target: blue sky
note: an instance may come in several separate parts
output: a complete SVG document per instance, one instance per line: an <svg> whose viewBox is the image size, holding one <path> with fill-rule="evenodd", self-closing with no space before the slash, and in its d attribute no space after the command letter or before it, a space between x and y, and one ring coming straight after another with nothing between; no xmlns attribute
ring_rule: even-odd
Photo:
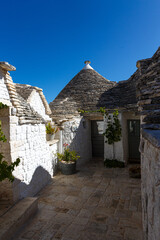
<svg viewBox="0 0 160 240"><path fill-rule="evenodd" d="M6 1L1 1L0 11L1 21L0 46L0 61L7 61L17 68L16 72L11 72L14 82L28 84L43 88L44 94L50 103L68 82L84 67L84 61L89 59L93 68L102 75L108 79L114 81L118 81L127 79L133 74L136 69L136 61L140 59L151 57L157 49L160 44L160 0L58 0L47 0L43 1L39 0L10 0Z"/></svg>

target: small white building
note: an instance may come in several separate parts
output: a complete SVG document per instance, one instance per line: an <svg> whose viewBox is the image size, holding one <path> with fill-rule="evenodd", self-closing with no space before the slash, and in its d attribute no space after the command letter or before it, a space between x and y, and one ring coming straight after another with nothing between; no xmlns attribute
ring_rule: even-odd
<svg viewBox="0 0 160 240"><path fill-rule="evenodd" d="M42 89L39 88L21 84L15 84L10 76L9 71L14 71L17 69L6 62L0 62L0 102L7 104L8 108L2 109L0 111L0 119L2 123L2 129L7 139L7 143L0 142L1 152L3 152L5 159L8 163L14 162L18 158L20 158L20 163L14 172L15 180L12 184L7 180L1 182L0 195L0 199L9 199L12 203L22 198L29 196L34 196L40 189L46 185L55 172L57 159L55 155L58 149L59 144L59 140L55 140L52 142L46 142L46 132L45 125L47 121L51 121L49 114L51 113L50 108L43 94Z"/></svg>

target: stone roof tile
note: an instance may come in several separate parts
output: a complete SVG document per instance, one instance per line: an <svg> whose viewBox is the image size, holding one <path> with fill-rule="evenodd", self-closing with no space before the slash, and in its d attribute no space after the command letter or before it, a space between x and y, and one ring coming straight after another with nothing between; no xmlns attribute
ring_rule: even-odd
<svg viewBox="0 0 160 240"><path fill-rule="evenodd" d="M149 124L148 127L152 122L152 124L156 124L160 123L160 47L159 47L155 54L154 53L153 57L145 60L138 61L137 63L138 69L139 67L140 76L137 83L137 93L139 110L141 111L141 115L144 115L144 120L143 118L144 123Z"/></svg>
<svg viewBox="0 0 160 240"><path fill-rule="evenodd" d="M82 69L66 86L59 94L55 99L54 101L49 104L52 111L52 116L54 120L59 119L66 118L77 115L78 113L78 109L82 109L88 111L92 110L96 110L100 107L98 107L99 99L102 94L103 93L113 87L116 83L108 80L92 69Z"/></svg>

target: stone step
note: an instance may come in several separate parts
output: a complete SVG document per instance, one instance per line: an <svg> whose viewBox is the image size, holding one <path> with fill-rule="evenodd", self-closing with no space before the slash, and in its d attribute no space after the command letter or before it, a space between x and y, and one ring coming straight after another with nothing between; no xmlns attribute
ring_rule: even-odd
<svg viewBox="0 0 160 240"><path fill-rule="evenodd" d="M38 207L38 198L28 197L20 201L9 210L6 214L1 217L0 218L0 240L9 240L14 237L15 234L30 217L37 211Z"/></svg>

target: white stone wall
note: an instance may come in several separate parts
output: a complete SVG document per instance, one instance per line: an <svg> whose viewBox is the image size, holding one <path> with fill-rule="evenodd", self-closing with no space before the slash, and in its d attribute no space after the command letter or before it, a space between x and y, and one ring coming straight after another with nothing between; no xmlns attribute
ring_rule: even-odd
<svg viewBox="0 0 160 240"><path fill-rule="evenodd" d="M158 148L154 143L154 139L141 138L141 142L140 146L141 154L141 177L142 185L141 183L142 201L143 225L143 227L145 235L145 240L158 240L160 237L160 145ZM159 132L159 137L158 137L160 140L160 131L157 132ZM150 136L152 137L152 132Z"/></svg>
<svg viewBox="0 0 160 240"><path fill-rule="evenodd" d="M44 119L48 120L50 119L48 115L46 115L45 110L45 108L41 98L39 94L36 90L33 90L33 91L29 97L28 100L28 102L34 110L40 114Z"/></svg>
<svg viewBox="0 0 160 240"><path fill-rule="evenodd" d="M20 165L16 168L14 172L15 179L13 186L14 201L24 197L31 196L35 195L42 187L44 187L53 175L54 173L56 162L57 156L56 158L55 153L58 147L58 142L53 146L49 146L46 140L45 124L30 125L30 124L18 125L18 119L11 115L10 134L10 141L11 153L12 161L19 157L21 160Z"/></svg>
<svg viewBox="0 0 160 240"><path fill-rule="evenodd" d="M91 124L90 120L82 118L83 117L77 117L70 121L65 122L63 126L64 126L63 135L63 144L66 143L70 145L70 148L76 151L77 151L81 158L77 161L77 165L81 165L85 163L91 159L92 157L91 135Z"/></svg>
<svg viewBox="0 0 160 240"><path fill-rule="evenodd" d="M4 82L4 76L2 72L1 71L0 69L0 102L3 102L5 104L9 104L10 106L10 99L9 95L8 90L5 83Z"/></svg>

